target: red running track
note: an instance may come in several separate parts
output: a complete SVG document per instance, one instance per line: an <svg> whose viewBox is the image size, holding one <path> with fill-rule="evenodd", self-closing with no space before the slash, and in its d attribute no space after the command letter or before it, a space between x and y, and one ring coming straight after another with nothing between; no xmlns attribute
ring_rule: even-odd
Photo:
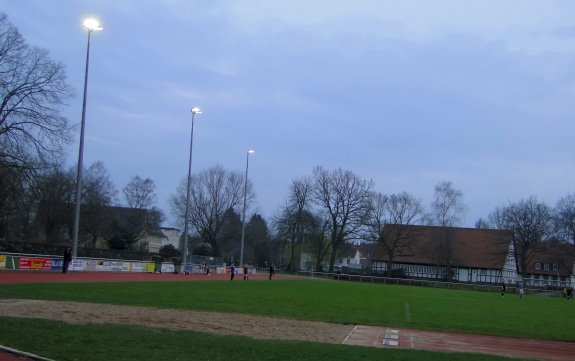
<svg viewBox="0 0 575 361"><path fill-rule="evenodd" d="M200 274L193 274L189 275L166 273L139 273L87 272L70 272L65 274L61 272L39 271L0 271L0 284L47 283L94 283L123 282L178 282L208 280L229 280L229 274L212 274L208 275ZM249 274L249 280L268 280L268 274ZM286 279L291 276L278 275L274 275L272 279ZM243 281L243 275L236 275L234 281Z"/></svg>
<svg viewBox="0 0 575 361"><path fill-rule="evenodd" d="M367 326L357 326L345 340L343 344L363 346L425 350L439 352L459 352L484 354L518 358L555 361L575 361L575 343L569 342L549 341L491 336L444 332L427 331L408 329L401 329Z"/></svg>

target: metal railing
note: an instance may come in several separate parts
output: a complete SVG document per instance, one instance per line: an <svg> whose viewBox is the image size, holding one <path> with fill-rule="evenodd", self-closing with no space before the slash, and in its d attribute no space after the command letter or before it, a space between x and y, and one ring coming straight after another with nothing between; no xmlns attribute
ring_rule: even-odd
<svg viewBox="0 0 575 361"><path fill-rule="evenodd" d="M317 279L326 279L358 282L363 283L396 285L435 288L478 291L489 292L500 292L500 285L471 283L453 282L404 278L396 278L380 276L336 273L309 271L303 271L299 270L296 275ZM563 296L562 291L536 288L524 288L525 295L541 295L558 297ZM506 292L519 294L519 287L512 285L508 285Z"/></svg>

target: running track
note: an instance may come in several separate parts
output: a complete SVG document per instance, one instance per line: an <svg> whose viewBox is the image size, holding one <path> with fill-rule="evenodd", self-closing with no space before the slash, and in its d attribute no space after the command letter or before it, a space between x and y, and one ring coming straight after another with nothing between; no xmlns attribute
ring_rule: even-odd
<svg viewBox="0 0 575 361"><path fill-rule="evenodd" d="M138 273L88 272L71 272L64 274L60 272L40 271L0 271L0 284L45 283L85 283L134 282L179 282L205 280L229 280L229 274L212 274L208 275L200 274L185 275L181 274L165 273ZM249 274L249 280L257 280L268 279L268 274ZM242 281L243 275L237 274L234 281ZM278 275L274 275L273 278L289 278L289 276Z"/></svg>

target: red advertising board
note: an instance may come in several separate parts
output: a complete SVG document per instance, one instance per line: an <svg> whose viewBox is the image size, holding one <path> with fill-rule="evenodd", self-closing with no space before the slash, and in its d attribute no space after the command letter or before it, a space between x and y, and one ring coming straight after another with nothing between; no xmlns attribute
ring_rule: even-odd
<svg viewBox="0 0 575 361"><path fill-rule="evenodd" d="M52 259L48 258L20 258L20 262L19 269L26 270L51 270L52 266Z"/></svg>

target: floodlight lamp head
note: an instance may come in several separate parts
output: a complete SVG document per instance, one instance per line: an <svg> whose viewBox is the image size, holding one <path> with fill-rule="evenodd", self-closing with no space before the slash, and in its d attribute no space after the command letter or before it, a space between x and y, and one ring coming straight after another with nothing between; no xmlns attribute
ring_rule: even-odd
<svg viewBox="0 0 575 361"><path fill-rule="evenodd" d="M84 20L83 24L90 32L94 31L98 31L103 30L98 20L94 18L88 18Z"/></svg>
<svg viewBox="0 0 575 361"><path fill-rule="evenodd" d="M250 149L248 150L248 154L252 154L256 152L254 151L256 150Z"/></svg>
<svg viewBox="0 0 575 361"><path fill-rule="evenodd" d="M195 115L196 114L201 114L202 112L199 107L195 106L196 107L192 108L191 113Z"/></svg>

